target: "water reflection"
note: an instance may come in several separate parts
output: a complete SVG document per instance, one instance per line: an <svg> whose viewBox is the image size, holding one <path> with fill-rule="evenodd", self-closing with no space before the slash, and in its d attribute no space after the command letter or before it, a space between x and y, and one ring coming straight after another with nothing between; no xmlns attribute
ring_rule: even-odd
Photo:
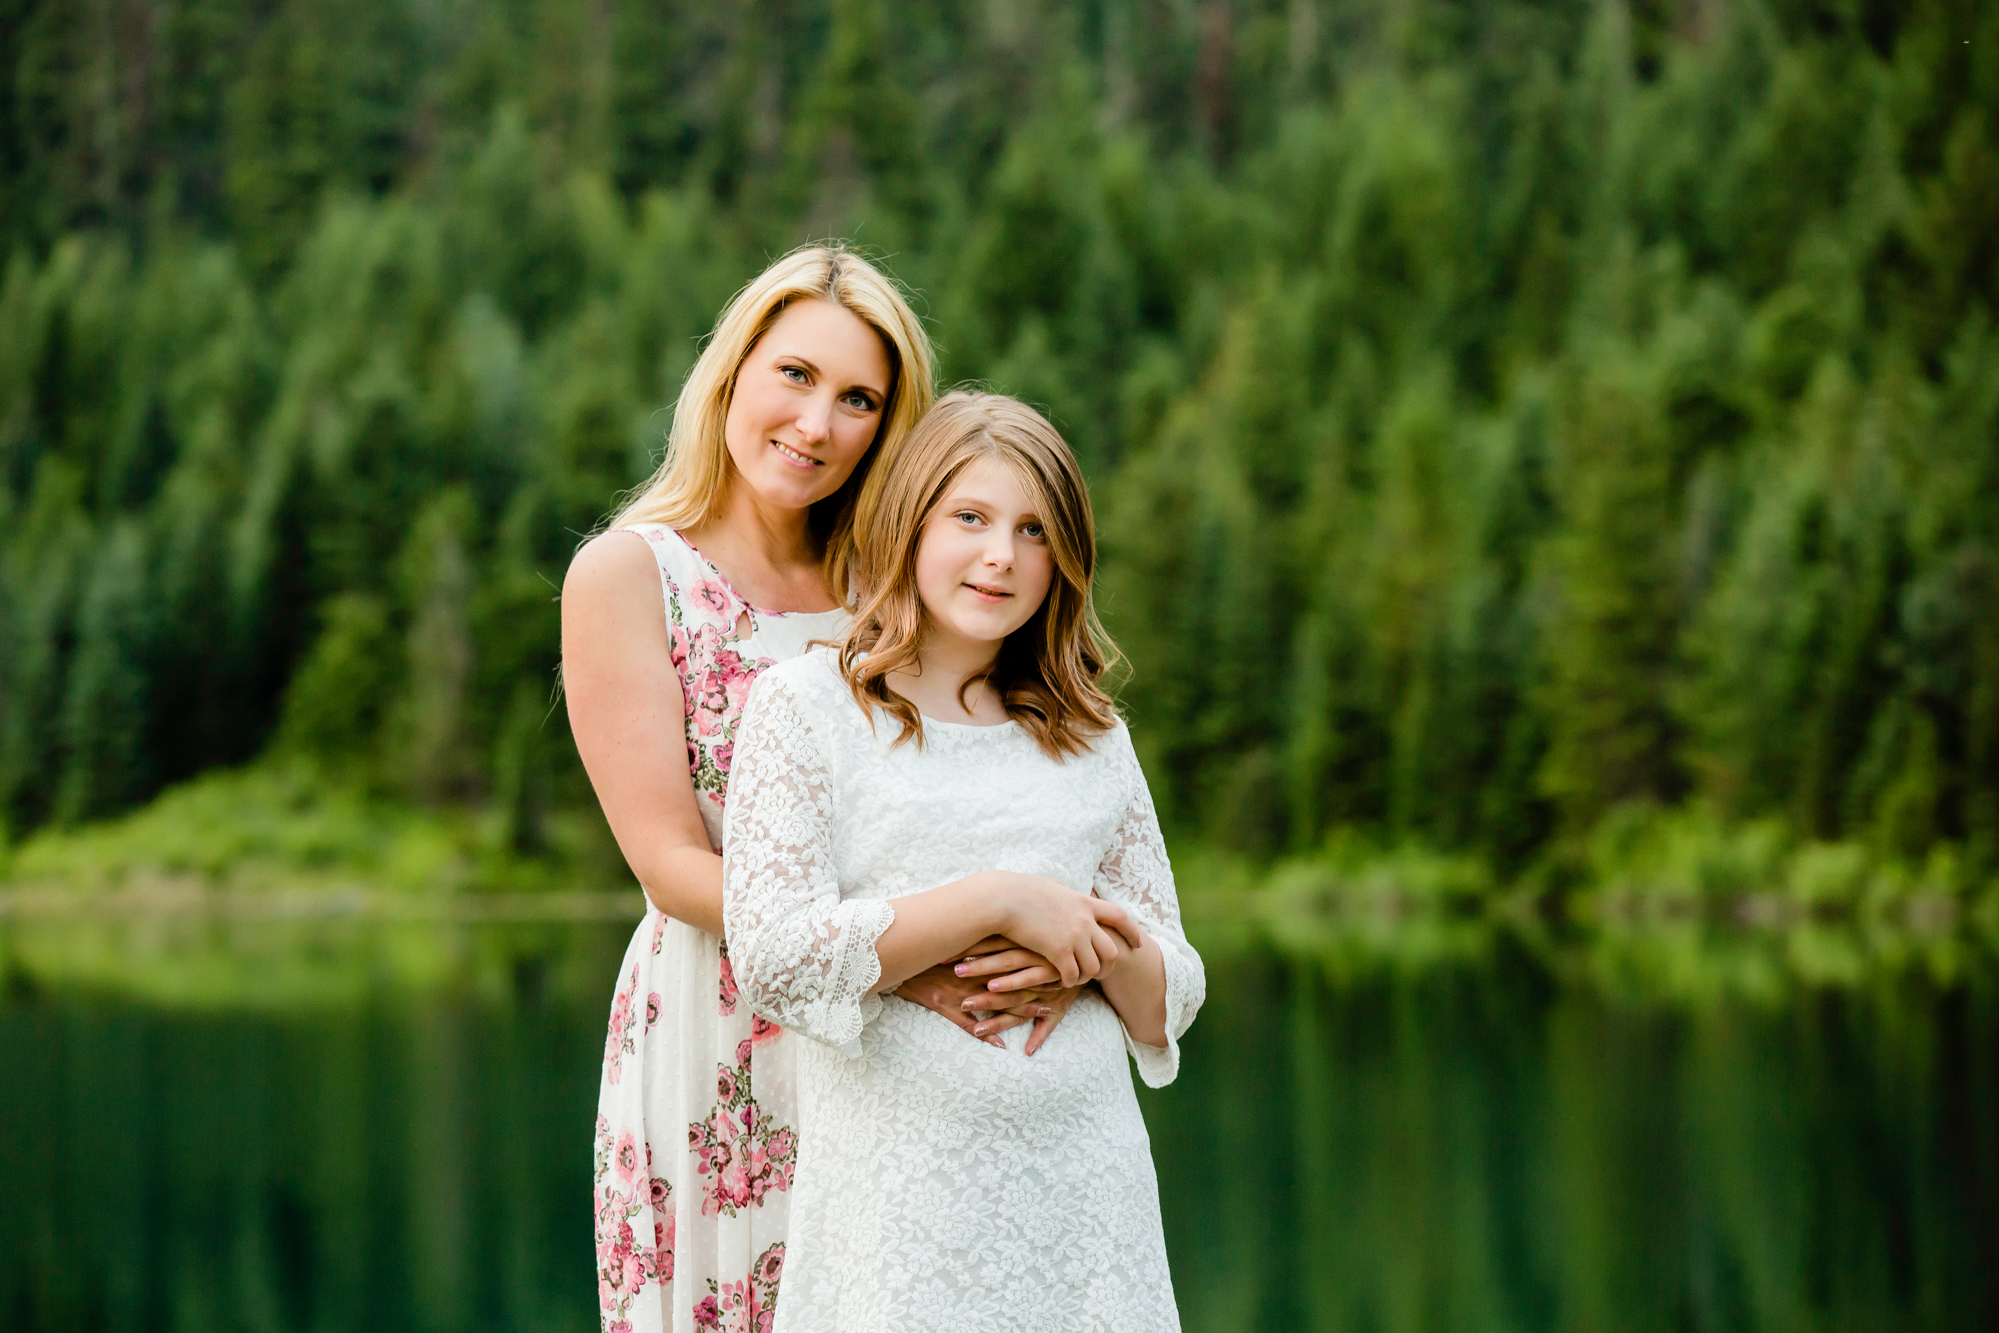
<svg viewBox="0 0 1999 1333"><path fill-rule="evenodd" d="M1217 942L1211 949L1211 1001L1189 1040L1181 1083L1147 1097L1180 1303L1189 1330L1967 1329L1999 1317L1999 1007L1980 972L1944 985L1920 973L1869 986L1637 1002L1503 944L1417 967L1357 969L1327 955ZM605 1004L626 931L619 923L219 922L213 920L7 929L0 1044L0 1323L10 1329L594 1329L587 1153ZM53 949L85 983L51 984Z"/></svg>

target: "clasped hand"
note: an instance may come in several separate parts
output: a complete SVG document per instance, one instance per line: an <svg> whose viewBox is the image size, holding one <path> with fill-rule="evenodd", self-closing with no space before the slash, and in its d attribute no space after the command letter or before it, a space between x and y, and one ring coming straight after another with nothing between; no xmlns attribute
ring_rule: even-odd
<svg viewBox="0 0 1999 1333"><path fill-rule="evenodd" d="M938 964L904 981L893 994L939 1013L975 1037L1003 1048L1002 1034L1015 1026L1034 1023L1024 1052L1031 1056L1044 1044L1085 988L1112 970L1127 949L1141 948L1142 937L1121 907L1073 891L1055 881L1037 876L1005 875L1000 890L1018 904L1008 915L1011 934L989 936L958 957ZM1051 961L1050 956L1016 937L1025 936L1060 957L1066 968Z"/></svg>

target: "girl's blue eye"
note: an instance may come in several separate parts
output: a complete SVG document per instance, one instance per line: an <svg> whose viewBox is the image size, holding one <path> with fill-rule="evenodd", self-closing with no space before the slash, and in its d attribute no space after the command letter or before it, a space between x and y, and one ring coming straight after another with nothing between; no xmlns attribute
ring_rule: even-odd
<svg viewBox="0 0 1999 1333"><path fill-rule="evenodd" d="M1022 524L1022 532L1032 539L1040 540L1045 532L1043 525L1036 523Z"/></svg>

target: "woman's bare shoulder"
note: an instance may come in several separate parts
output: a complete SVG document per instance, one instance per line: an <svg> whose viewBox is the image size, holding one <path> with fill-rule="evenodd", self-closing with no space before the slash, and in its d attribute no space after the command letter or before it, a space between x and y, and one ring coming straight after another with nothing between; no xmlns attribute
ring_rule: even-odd
<svg viewBox="0 0 1999 1333"><path fill-rule="evenodd" d="M644 536L629 530L615 529L594 536L575 552L563 581L564 600L593 601L604 599L620 601L642 592L649 597L657 597L660 577L657 562Z"/></svg>

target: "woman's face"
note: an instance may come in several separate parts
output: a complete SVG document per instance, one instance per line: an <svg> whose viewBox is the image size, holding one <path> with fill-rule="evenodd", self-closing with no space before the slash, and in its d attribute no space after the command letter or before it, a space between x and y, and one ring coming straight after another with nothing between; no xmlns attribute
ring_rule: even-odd
<svg viewBox="0 0 1999 1333"><path fill-rule="evenodd" d="M945 636L965 645L994 645L1026 623L1045 601L1053 578L1053 561L1042 522L1014 470L997 459L979 459L964 468L926 522L916 554L916 584L927 617L926 636Z"/></svg>
<svg viewBox="0 0 1999 1333"><path fill-rule="evenodd" d="M725 442L738 475L766 502L781 509L802 509L837 492L877 437L890 389L890 364L880 336L852 312L832 302L814 299L791 303L751 349L740 366L725 422Z"/></svg>

